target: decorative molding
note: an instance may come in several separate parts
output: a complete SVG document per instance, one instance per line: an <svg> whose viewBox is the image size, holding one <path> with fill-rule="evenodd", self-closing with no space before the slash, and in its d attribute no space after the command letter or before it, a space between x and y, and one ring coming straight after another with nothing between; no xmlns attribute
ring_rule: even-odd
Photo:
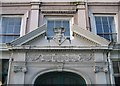
<svg viewBox="0 0 120 86"><path fill-rule="evenodd" d="M24 66L14 66L13 72L14 70L15 73L19 72L23 72L26 73L27 72L27 68Z"/></svg>
<svg viewBox="0 0 120 86"><path fill-rule="evenodd" d="M94 69L95 74L96 73L101 72L106 72L104 73L108 72L108 68L103 66L95 66Z"/></svg>
<svg viewBox="0 0 120 86"><path fill-rule="evenodd" d="M51 13L60 14L72 14L76 13L76 10L41 10L42 13L51 14Z"/></svg>
<svg viewBox="0 0 120 86"><path fill-rule="evenodd" d="M78 55L74 54L69 55L71 54L43 54L29 55L28 53L27 58L27 62L85 62L94 61L94 54L92 53L88 54L84 54L80 53L82 54L76 54Z"/></svg>
<svg viewBox="0 0 120 86"><path fill-rule="evenodd" d="M82 37L83 37L88 40L93 42L99 45L103 45L108 46L110 42L106 40L106 39L94 34L91 32L87 30L83 29L77 25L75 23L73 27L74 28L73 32L81 36Z"/></svg>

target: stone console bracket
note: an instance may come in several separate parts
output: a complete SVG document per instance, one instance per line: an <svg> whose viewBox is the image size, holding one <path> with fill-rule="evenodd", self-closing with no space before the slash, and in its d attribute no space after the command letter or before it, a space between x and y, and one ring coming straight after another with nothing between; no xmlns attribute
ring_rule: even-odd
<svg viewBox="0 0 120 86"><path fill-rule="evenodd" d="M18 72L22 72L26 73L27 72L27 68L24 66L15 66L14 65L13 70L16 74Z"/></svg>
<svg viewBox="0 0 120 86"><path fill-rule="evenodd" d="M94 69L95 74L96 73L100 72L104 72L107 73L108 72L108 68L107 67L99 66L95 66Z"/></svg>

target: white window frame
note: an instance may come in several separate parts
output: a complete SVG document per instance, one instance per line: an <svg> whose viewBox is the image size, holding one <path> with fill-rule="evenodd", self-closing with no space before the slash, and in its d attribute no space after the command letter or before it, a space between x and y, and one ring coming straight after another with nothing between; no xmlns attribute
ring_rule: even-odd
<svg viewBox="0 0 120 86"><path fill-rule="evenodd" d="M56 17L58 16L54 17L56 16L46 16L45 19L45 21L44 21L47 26L47 21L50 20L68 20L70 25L70 39L73 39L74 38L72 34L73 32L72 33L72 29L74 22L74 18L72 17L60 16Z"/></svg>
<svg viewBox="0 0 120 86"><path fill-rule="evenodd" d="M115 14L116 13L112 14L107 13L105 14L101 14L103 13L99 14L101 13L93 14L94 13L90 14L91 20L90 18L91 24L91 31L95 34L97 35L97 31L96 27L95 18L97 16L113 16L114 17L115 27L115 31L114 29L113 33L117 33L117 42L118 40L118 14L117 13Z"/></svg>
<svg viewBox="0 0 120 86"><path fill-rule="evenodd" d="M20 33L19 33L21 37L22 25L23 19L23 15L16 15L18 14L14 15L8 15L4 14L6 15L1 15L1 25L2 23L2 18L5 17L9 18L12 17L10 18L16 17L20 17L21 19L21 24L20 29ZM24 29L24 28L23 27L23 29ZM3 44L3 43L2 42L2 44Z"/></svg>
<svg viewBox="0 0 120 86"><path fill-rule="evenodd" d="M24 15L22 15L21 26L20 30L21 28L20 33L20 37L26 34L27 24L27 19L29 15L29 11L25 12L27 13L24 13Z"/></svg>

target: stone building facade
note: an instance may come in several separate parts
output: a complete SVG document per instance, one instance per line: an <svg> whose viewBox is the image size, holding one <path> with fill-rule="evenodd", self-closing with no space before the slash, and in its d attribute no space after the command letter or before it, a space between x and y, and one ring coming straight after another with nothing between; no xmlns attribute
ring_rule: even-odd
<svg viewBox="0 0 120 86"><path fill-rule="evenodd" d="M104 84L119 85L120 83L120 23L120 1L118 0L68 0L64 1L64 0L21 0L20 1L14 0L1 0L0 10L1 8L0 25L1 25L0 32L0 40L1 38L0 49L1 56L0 59L0 69L1 67L0 75L0 79L2 84L32 84L35 86L39 84L40 86L45 85L81 85Z"/></svg>

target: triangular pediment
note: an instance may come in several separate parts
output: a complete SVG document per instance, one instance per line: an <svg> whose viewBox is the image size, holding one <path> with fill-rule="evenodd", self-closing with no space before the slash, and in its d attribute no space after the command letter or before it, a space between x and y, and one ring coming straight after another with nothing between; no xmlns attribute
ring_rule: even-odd
<svg viewBox="0 0 120 86"><path fill-rule="evenodd" d="M30 41L43 34L45 34L46 30L46 25L45 24L43 25L40 27L39 27L36 29L23 36L18 38L10 43L10 44L15 45L22 45Z"/></svg>
<svg viewBox="0 0 120 86"><path fill-rule="evenodd" d="M104 38L97 35L87 30L79 28L76 24L75 26L74 24L73 33L77 34L82 37L92 42L99 44L99 45L104 46L105 44L105 46L110 44L110 42Z"/></svg>
<svg viewBox="0 0 120 86"><path fill-rule="evenodd" d="M108 46L109 42L105 39L100 37L99 36L94 34L89 31L77 28L74 28L73 30L73 34L75 36L71 39L64 38L60 44L57 42L57 38L55 39L48 40L46 36L46 32L47 30L46 25L44 25L27 34L11 42L10 44L14 46L30 45L33 46Z"/></svg>

